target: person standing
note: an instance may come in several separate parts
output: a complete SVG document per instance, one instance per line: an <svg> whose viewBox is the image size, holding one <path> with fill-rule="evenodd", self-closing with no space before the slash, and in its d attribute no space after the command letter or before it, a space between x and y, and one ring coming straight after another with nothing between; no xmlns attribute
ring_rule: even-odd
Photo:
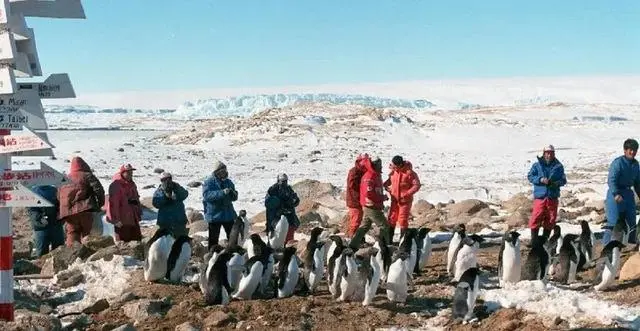
<svg viewBox="0 0 640 331"><path fill-rule="evenodd" d="M539 229L543 227L543 236L549 238L550 234L556 223L558 210L558 200L560 196L560 187L564 186L567 182L566 177L562 163L555 157L555 149L553 144L543 148L543 153L542 157L537 157L537 162L533 163L528 175L528 180L533 186L533 193L534 197L532 213L529 222L529 226L531 231L532 241L539 235Z"/></svg>
<svg viewBox="0 0 640 331"><path fill-rule="evenodd" d="M396 226L400 228L402 237L409 225L408 223L414 196L419 190L421 185L418 175L413 171L411 162L405 160L400 156L394 156L390 166L391 172L388 179L384 183L385 190L391 194L391 204L388 217L389 219L390 232L394 234Z"/></svg>
<svg viewBox="0 0 640 331"><path fill-rule="evenodd" d="M345 198L349 216L349 221L347 235L348 237L352 237L361 224L363 216L363 210L360 201L360 185L362 177L365 171L361 164L362 160L369 158L367 153L361 154L356 158L355 165L348 171L346 187L346 194Z"/></svg>
<svg viewBox="0 0 640 331"><path fill-rule="evenodd" d="M105 193L102 185L92 172L88 164L80 157L74 157L71 162L68 177L70 182L61 186L58 192L58 199L60 203L58 218L64 222L66 237L66 245L70 247L76 242L81 242L83 238L87 237L91 231L95 212L99 212L105 203Z"/></svg>
<svg viewBox="0 0 640 331"><path fill-rule="evenodd" d="M38 258L63 245L65 240L65 236L63 228L63 223L59 221L57 216L59 205L57 197L57 191L56 187L49 185L43 185L41 186L35 186L32 191L48 201L54 206L50 207L28 207L27 211L34 233L35 253Z"/></svg>
<svg viewBox="0 0 640 331"><path fill-rule="evenodd" d="M114 224L114 229L117 241L127 242L134 241L141 241L142 239L140 224L142 217L142 210L137 186L133 180L133 173L136 169L129 164L125 164L120 167L118 172L113 177L113 181L109 187L109 200L107 210L107 222Z"/></svg>
<svg viewBox="0 0 640 331"><path fill-rule="evenodd" d="M232 203L238 199L238 193L235 189L235 185L228 177L228 173L226 165L220 161L216 161L213 166L213 174L203 182L203 200L205 219L208 223L208 247L210 248L219 243L220 228L223 227L228 238L230 234L234 221L238 217Z"/></svg>
<svg viewBox="0 0 640 331"><path fill-rule="evenodd" d="M638 149L638 142L634 139L626 139L623 144L623 154L613 160L609 167L607 185L608 183L608 189L605 201L605 211L607 222L602 241L603 245L607 245L611 240L611 231L618 221L626 221L630 230L629 237L629 243L637 243L636 232L636 205L633 190L640 198L640 168L636 157Z"/></svg>
<svg viewBox="0 0 640 331"><path fill-rule="evenodd" d="M390 244L393 235L390 231L384 212L384 201L388 199L384 192L382 178L381 179L382 165L381 160L377 157L370 159L363 159L362 162L365 172L361 180L360 191L360 203L363 207L363 223L361 227L365 228L367 233L371 228L372 222L376 223L385 237L386 242Z"/></svg>
<svg viewBox="0 0 640 331"><path fill-rule="evenodd" d="M276 183L269 188L265 199L267 231L273 230L275 224L283 214L286 217L289 225L285 241L287 242L293 239L295 231L299 227L300 222L295 209L300 204L300 199L292 188L288 183L288 176L283 173L278 175Z"/></svg>
<svg viewBox="0 0 640 331"><path fill-rule="evenodd" d="M188 196L188 191L176 182L174 182L170 173L164 172L161 176L161 184L155 192L152 201L153 206L158 209L157 218L157 226L161 229L166 229L170 231L175 238L188 235L188 231L186 227L187 223L187 218L185 210L184 201Z"/></svg>

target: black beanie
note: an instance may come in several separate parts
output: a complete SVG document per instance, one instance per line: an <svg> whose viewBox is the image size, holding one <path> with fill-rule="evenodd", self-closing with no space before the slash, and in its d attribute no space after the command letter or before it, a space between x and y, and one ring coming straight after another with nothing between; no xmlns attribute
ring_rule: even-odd
<svg viewBox="0 0 640 331"><path fill-rule="evenodd" d="M402 166L404 163L404 161L402 157L398 155L397 155L392 158L392 163L396 166Z"/></svg>

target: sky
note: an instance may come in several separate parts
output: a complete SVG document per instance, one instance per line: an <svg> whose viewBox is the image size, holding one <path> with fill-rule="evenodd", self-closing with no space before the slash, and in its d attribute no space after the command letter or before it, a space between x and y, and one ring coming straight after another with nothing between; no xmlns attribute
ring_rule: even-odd
<svg viewBox="0 0 640 331"><path fill-rule="evenodd" d="M261 0L235 1L189 0L83 0L87 20L28 18L26 23L34 29L43 73L68 72L78 94L126 91L159 91L213 88L236 88L458 79L478 78L622 75L640 74L640 0L595 1L577 0L533 1L493 0L480 1L362 0L337 1Z"/></svg>

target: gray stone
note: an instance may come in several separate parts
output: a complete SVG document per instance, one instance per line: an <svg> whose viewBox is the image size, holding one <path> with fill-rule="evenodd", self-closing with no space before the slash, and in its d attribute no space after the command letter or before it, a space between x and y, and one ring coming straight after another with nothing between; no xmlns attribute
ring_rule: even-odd
<svg viewBox="0 0 640 331"><path fill-rule="evenodd" d="M110 331L136 331L137 329L131 323L127 323L127 324L122 325Z"/></svg>
<svg viewBox="0 0 640 331"><path fill-rule="evenodd" d="M186 184L188 188L189 187L192 188L196 188L202 186L202 182L198 181L191 181Z"/></svg>
<svg viewBox="0 0 640 331"><path fill-rule="evenodd" d="M200 331L200 329L196 327L189 322L186 322L176 326L175 331Z"/></svg>
<svg viewBox="0 0 640 331"><path fill-rule="evenodd" d="M72 247L60 246L48 254L42 257L45 261L42 268L41 273L43 275L52 275L66 269L78 259L84 260L96 252L79 243L75 243Z"/></svg>
<svg viewBox="0 0 640 331"><path fill-rule="evenodd" d="M158 300L143 299L125 304L122 308L122 310L126 316L133 320L141 320L153 316L159 317L162 310L163 301Z"/></svg>
<svg viewBox="0 0 640 331"><path fill-rule="evenodd" d="M188 221L189 224L194 223L198 221L204 221L204 216L202 212L194 210L193 208L187 208L185 209Z"/></svg>
<svg viewBox="0 0 640 331"><path fill-rule="evenodd" d="M218 310L211 313L203 322L205 327L221 327L231 323L235 321L235 318L229 314L219 310Z"/></svg>
<svg viewBox="0 0 640 331"><path fill-rule="evenodd" d="M60 272L54 276L53 280L55 284L62 288L67 288L75 286L83 282L85 278L81 271L78 269L69 269Z"/></svg>
<svg viewBox="0 0 640 331"><path fill-rule="evenodd" d="M83 308L83 313L88 314L96 314L101 312L109 308L110 306L107 300L106 299L102 299L95 302L95 303L88 307L84 309Z"/></svg>
<svg viewBox="0 0 640 331"><path fill-rule="evenodd" d="M41 268L32 262L27 260L20 259L20 260L15 261L13 265L13 269L14 275L22 275L35 274L39 274L41 270Z"/></svg>
<svg viewBox="0 0 640 331"><path fill-rule="evenodd" d="M138 296L131 292L125 292L127 293L123 293L118 300L119 303L123 304L138 299Z"/></svg>
<svg viewBox="0 0 640 331"><path fill-rule="evenodd" d="M23 329L32 330L61 330L62 326L60 320L55 317L34 312L22 309L14 311L14 322Z"/></svg>

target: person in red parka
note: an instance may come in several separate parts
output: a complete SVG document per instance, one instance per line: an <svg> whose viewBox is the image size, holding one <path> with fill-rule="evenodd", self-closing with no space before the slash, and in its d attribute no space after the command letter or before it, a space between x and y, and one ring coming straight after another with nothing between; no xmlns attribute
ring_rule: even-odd
<svg viewBox="0 0 640 331"><path fill-rule="evenodd" d="M387 244L391 244L392 235L384 213L384 201L388 199L384 192L381 174L382 170L382 164L380 159L376 157L372 159L363 159L361 163L365 171L361 180L360 191L360 203L363 207L363 216L364 222L362 226L368 232L371 228L372 222L376 223L380 229L381 233L384 234Z"/></svg>
<svg viewBox="0 0 640 331"><path fill-rule="evenodd" d="M113 177L113 181L109 188L109 195L107 211L107 221L113 224L115 228L116 240L125 242L142 240L142 236L139 223L142 217L142 210L137 187L133 180L133 171L137 170L129 164L124 164Z"/></svg>
<svg viewBox="0 0 640 331"><path fill-rule="evenodd" d="M413 197L419 190L421 186L418 175L413 171L411 162L405 160L400 156L394 156L390 166L391 172L388 179L384 183L385 190L391 194L391 204L389 214L389 223L392 233L396 227L400 227L401 237L408 227L408 221L413 201Z"/></svg>
<svg viewBox="0 0 640 331"><path fill-rule="evenodd" d="M345 199L349 214L349 220L347 236L351 237L355 234L356 230L359 228L362 221L363 213L362 207L360 203L360 183L365 170L361 164L363 159L367 159L370 157L366 154L361 154L356 158L355 165L348 172L346 188L346 195Z"/></svg>
<svg viewBox="0 0 640 331"><path fill-rule="evenodd" d="M81 157L74 157L71 161L69 172L67 176L71 182L61 186L58 192L58 199L60 203L58 214L58 218L65 223L66 240L65 241L66 245L70 247L76 242L80 242L90 234L93 224L94 212L99 212L105 203L105 193L102 185L92 172L88 164Z"/></svg>

